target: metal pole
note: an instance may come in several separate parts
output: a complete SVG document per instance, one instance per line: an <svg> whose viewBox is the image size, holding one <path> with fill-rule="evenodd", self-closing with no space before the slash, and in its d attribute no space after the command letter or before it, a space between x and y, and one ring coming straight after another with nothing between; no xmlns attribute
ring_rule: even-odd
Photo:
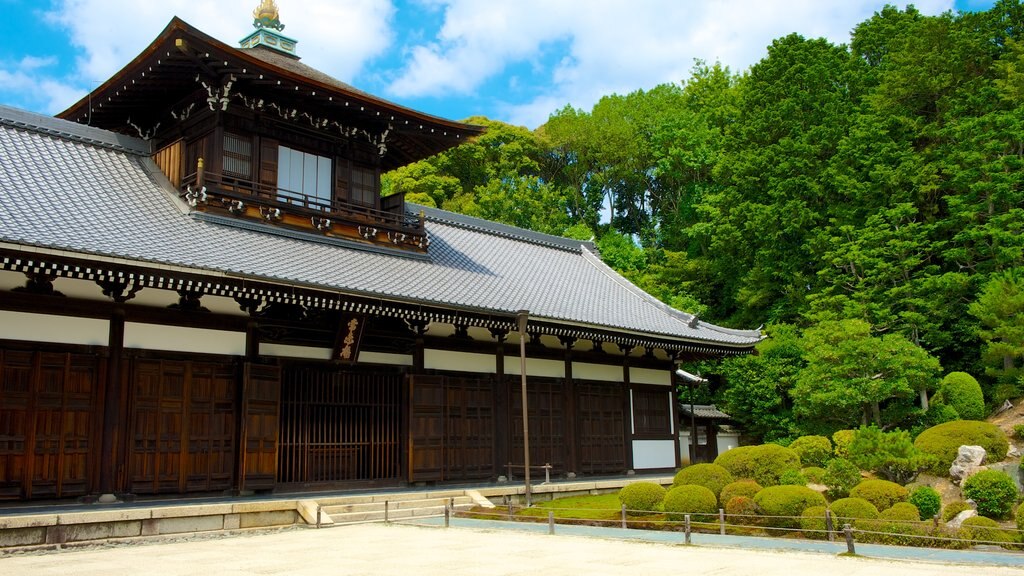
<svg viewBox="0 0 1024 576"><path fill-rule="evenodd" d="M532 503L532 498L530 480L530 461L529 438L527 383L526 342L526 331L529 312L525 310L520 310L517 315L517 321L520 340L521 380L521 393L524 447L524 474L526 507L530 507Z"/></svg>

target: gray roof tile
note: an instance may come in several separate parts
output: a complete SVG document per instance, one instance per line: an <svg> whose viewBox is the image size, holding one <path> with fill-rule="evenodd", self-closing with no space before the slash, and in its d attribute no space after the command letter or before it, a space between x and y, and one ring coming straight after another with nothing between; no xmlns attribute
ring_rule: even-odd
<svg viewBox="0 0 1024 576"><path fill-rule="evenodd" d="M689 341L748 347L760 339L759 331L733 331L702 322L690 328L691 315L671 309L637 288L602 263L587 243L549 236L434 209L425 209L428 231L433 239L427 259L418 259L263 233L256 229L226 226L186 213L153 164L143 142L55 119L0 107L0 241L243 275L267 280L301 284L341 292L508 314L527 308L534 317Z"/></svg>

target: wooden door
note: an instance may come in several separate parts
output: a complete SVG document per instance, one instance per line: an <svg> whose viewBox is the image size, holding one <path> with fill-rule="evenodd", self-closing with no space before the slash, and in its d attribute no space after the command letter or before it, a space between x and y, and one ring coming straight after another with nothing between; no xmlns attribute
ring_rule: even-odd
<svg viewBox="0 0 1024 576"><path fill-rule="evenodd" d="M446 378L445 431L444 440L445 462L444 480L464 480L485 479L495 477L495 438L494 397L493 386L490 378Z"/></svg>
<svg viewBox="0 0 1024 576"><path fill-rule="evenodd" d="M247 363L245 367L243 405L243 432L242 479L240 488L244 490L272 490L276 484L281 386L281 369L277 366Z"/></svg>
<svg viewBox="0 0 1024 576"><path fill-rule="evenodd" d="M627 468L625 457L624 419L621 384L615 383L588 382L576 382L577 402L577 437L580 471L586 474L616 474L624 472Z"/></svg>
<svg viewBox="0 0 1024 576"><path fill-rule="evenodd" d="M409 379L409 464L409 482L444 480L444 462L445 410L446 399L445 380L444 376L412 375Z"/></svg>
<svg viewBox="0 0 1024 576"><path fill-rule="evenodd" d="M563 381L559 379L541 378L530 377L528 381L527 388L530 441L530 467L542 466L547 463L552 465L551 474L561 474L566 472L566 452L564 444L565 397L562 390ZM522 398L519 386L512 386L511 391L510 414L512 442L510 456L513 464L521 466L524 460L523 455L524 444L523 439ZM537 470L531 470L531 477L535 478L544 473ZM514 473L521 475L523 469L517 468Z"/></svg>
<svg viewBox="0 0 1024 576"><path fill-rule="evenodd" d="M62 498L87 494L91 489L93 453L97 444L95 429L98 376L98 360L94 355L0 349L0 498Z"/></svg>

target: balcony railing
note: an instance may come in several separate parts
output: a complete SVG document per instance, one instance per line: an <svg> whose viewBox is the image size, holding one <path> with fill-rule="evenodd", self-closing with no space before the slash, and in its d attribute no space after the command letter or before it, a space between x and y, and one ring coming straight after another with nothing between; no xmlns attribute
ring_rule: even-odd
<svg viewBox="0 0 1024 576"><path fill-rule="evenodd" d="M183 194L190 189L196 191L206 186L208 193L227 200L236 200L248 203L255 203L272 208L278 208L284 213L298 214L303 216L328 218L340 222L347 222L412 235L425 235L423 217L405 213L404 193L391 195L380 199L380 209L355 203L338 202L239 178L204 171L187 175L182 182L181 189Z"/></svg>

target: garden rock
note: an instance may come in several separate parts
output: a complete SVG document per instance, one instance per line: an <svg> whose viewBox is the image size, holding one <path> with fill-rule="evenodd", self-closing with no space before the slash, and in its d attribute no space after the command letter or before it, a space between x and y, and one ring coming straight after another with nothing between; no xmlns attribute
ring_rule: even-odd
<svg viewBox="0 0 1024 576"><path fill-rule="evenodd" d="M979 470L986 456L986 452L984 448L980 446L960 446L958 450L958 454L949 471L951 478L956 485Z"/></svg>
<svg viewBox="0 0 1024 576"><path fill-rule="evenodd" d="M959 530L965 520L978 515L976 510L972 509L968 509L961 512L946 524L947 528L953 530Z"/></svg>
<svg viewBox="0 0 1024 576"><path fill-rule="evenodd" d="M1008 448L1007 457L1010 458L1015 458L1021 456L1021 452L1015 445L1011 443Z"/></svg>

